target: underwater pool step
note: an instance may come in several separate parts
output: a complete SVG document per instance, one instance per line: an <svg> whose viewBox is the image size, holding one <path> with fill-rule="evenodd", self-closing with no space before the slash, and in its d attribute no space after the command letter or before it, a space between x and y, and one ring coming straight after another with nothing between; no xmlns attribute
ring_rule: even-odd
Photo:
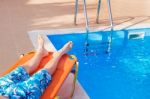
<svg viewBox="0 0 150 99"><path fill-rule="evenodd" d="M145 34L145 32L130 32L128 36L128 39L137 39L144 38Z"/></svg>

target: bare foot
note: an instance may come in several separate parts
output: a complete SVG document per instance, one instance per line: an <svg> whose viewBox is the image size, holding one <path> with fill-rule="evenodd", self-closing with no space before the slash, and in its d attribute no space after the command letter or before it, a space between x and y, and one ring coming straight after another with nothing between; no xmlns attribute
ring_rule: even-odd
<svg viewBox="0 0 150 99"><path fill-rule="evenodd" d="M59 55L61 56L65 54L71 49L73 44L72 41L70 41L64 45L61 49L53 54L53 57L55 57Z"/></svg>
<svg viewBox="0 0 150 99"><path fill-rule="evenodd" d="M52 75L55 71L57 67L57 65L59 61L62 56L63 55L69 51L72 47L72 43L73 44L71 41L67 43L58 51L53 53L53 58L46 64L44 68L48 70L48 72Z"/></svg>
<svg viewBox="0 0 150 99"><path fill-rule="evenodd" d="M43 57L48 55L48 51L44 48L44 38L40 35L38 35L38 40L37 38L38 43L37 54L43 55L41 56Z"/></svg>

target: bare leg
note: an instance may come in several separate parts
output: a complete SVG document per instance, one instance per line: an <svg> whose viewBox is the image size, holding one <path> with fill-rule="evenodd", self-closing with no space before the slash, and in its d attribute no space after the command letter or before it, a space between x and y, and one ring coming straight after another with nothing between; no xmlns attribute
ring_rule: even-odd
<svg viewBox="0 0 150 99"><path fill-rule="evenodd" d="M62 56L63 55L69 51L72 47L72 42L71 41L67 43L63 46L63 48L53 54L53 58L46 64L44 68L48 70L48 72L52 75L56 69L57 68L57 64L60 59Z"/></svg>
<svg viewBox="0 0 150 99"><path fill-rule="evenodd" d="M42 36L40 34L38 37L38 47L36 51L34 56L28 61L24 64L23 63L23 67L28 71L26 72L31 73L36 69L37 69L37 67L39 64L41 60L44 56L48 55L48 53L46 49L45 51L44 44L44 40Z"/></svg>

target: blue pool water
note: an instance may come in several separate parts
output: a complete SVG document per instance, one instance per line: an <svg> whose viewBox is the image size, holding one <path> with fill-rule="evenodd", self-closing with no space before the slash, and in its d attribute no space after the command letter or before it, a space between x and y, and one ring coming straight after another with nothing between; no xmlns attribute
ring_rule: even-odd
<svg viewBox="0 0 150 99"><path fill-rule="evenodd" d="M132 30L127 30L113 31L113 36L111 49L110 53L105 53L108 48L108 43L110 31L106 31L102 32L99 31L95 32L89 34L89 44L88 51L85 56L85 40L86 34L84 33L80 33L82 34L75 33L60 35L48 35L48 37L57 49L59 49L68 41L72 40L74 43L73 49L70 52L70 54L75 54L77 57L80 65L79 66L79 72L78 79L81 84L91 99L150 99L150 29L136 29ZM128 39L128 34L133 33L131 32L140 33L138 32L142 32L146 33L144 38L136 39Z"/></svg>

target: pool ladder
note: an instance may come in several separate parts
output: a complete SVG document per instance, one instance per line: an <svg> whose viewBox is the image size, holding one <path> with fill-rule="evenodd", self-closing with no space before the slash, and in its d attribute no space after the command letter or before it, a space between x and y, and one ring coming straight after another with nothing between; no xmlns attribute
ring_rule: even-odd
<svg viewBox="0 0 150 99"><path fill-rule="evenodd" d="M88 51L89 41L88 43L89 35L89 22L87 13L86 0L83 0L84 11L85 21L85 26L86 24L85 28L86 32L85 47L85 48L86 53ZM111 27L110 39L108 48L108 52L109 52L111 47L112 41L112 34L114 26L112 14L111 5L110 0L107 0L108 9L109 15L110 29ZM78 0L76 0L75 3L75 13L74 20L74 24L77 25L76 21L77 21L78 6ZM100 10L101 0L98 1L98 5L97 14L96 23L98 23Z"/></svg>

